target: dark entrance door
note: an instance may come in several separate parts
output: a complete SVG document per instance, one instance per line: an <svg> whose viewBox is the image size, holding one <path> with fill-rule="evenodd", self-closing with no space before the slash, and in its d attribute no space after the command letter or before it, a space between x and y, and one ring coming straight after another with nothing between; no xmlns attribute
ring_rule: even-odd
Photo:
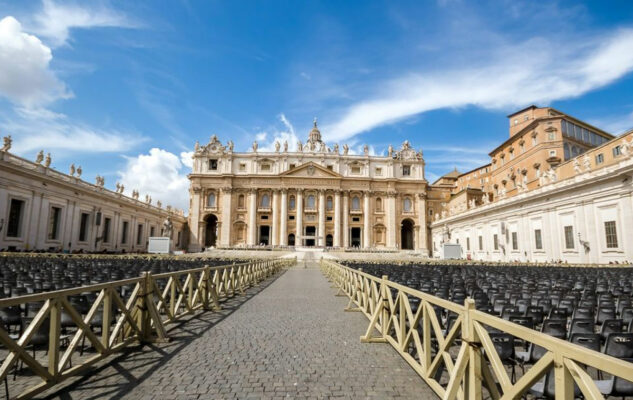
<svg viewBox="0 0 633 400"><path fill-rule="evenodd" d="M327 234L329 235L326 235L325 244L326 247L333 247L333 236L331 234Z"/></svg>
<svg viewBox="0 0 633 400"><path fill-rule="evenodd" d="M414 243L413 235L414 223L410 219L406 219L402 222L401 231L401 249L412 250L414 247Z"/></svg>
<svg viewBox="0 0 633 400"><path fill-rule="evenodd" d="M295 246L295 235L293 234L289 234L288 237L288 246Z"/></svg>
<svg viewBox="0 0 633 400"><path fill-rule="evenodd" d="M351 246L354 247L361 247L361 228L359 227L352 227L351 230Z"/></svg>
<svg viewBox="0 0 633 400"><path fill-rule="evenodd" d="M216 246L217 238L217 217L211 214L205 217L206 228L205 229L205 247L211 247Z"/></svg>
<svg viewBox="0 0 633 400"><path fill-rule="evenodd" d="M265 225L259 227L259 243L265 245L269 245L269 241L270 227Z"/></svg>
<svg viewBox="0 0 633 400"><path fill-rule="evenodd" d="M310 247L315 246L316 227L314 226L306 226L305 230L306 234L305 245Z"/></svg>

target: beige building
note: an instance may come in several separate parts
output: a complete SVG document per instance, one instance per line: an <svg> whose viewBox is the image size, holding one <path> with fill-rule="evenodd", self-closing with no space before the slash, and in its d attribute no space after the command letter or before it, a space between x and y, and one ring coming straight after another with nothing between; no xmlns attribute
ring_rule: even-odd
<svg viewBox="0 0 633 400"><path fill-rule="evenodd" d="M426 186L422 153L415 151L407 141L396 151L390 146L387 156L371 156L366 145L363 154L350 154L347 144L340 148L337 143L331 147L324 143L315 121L306 143L298 142L295 151L288 151L289 144L276 142L273 152L259 152L257 142L253 143L252 151L244 153L234 152L232 143L223 146L214 135L204 147L196 144L193 160L193 170L189 177L191 199L189 221L191 232L189 248L193 251L215 246L224 247L265 245L277 247L292 246L310 246L344 248L374 248L415 250L427 255Z"/></svg>
<svg viewBox="0 0 633 400"><path fill-rule="evenodd" d="M633 242L627 239L633 236L633 174L633 131L617 137L552 108L539 108L532 106L509 116L510 126L510 138L490 153L491 163L462 174L455 171L444 176L428 187L432 217L431 230L433 255L440 255L443 243L460 243L464 257L485 260L564 261L582 263L622 262L633 259Z"/></svg>
<svg viewBox="0 0 633 400"><path fill-rule="evenodd" d="M153 205L149 196L142 200L135 190L130 198L124 194L124 188L118 184L116 192L105 189L103 177L97 177L95 185L87 182L81 178L81 167L70 166L69 174L62 173L50 167L51 162L50 153L45 157L42 150L33 162L10 153L11 137L4 137L4 145L0 150L0 250L39 250L99 252L146 252L149 236L164 236L168 217L171 221L171 239L176 249L185 247L188 234L186 219L182 211Z"/></svg>

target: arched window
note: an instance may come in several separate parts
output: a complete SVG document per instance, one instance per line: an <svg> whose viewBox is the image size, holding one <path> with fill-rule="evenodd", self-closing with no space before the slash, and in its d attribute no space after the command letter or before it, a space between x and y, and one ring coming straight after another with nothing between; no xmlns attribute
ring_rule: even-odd
<svg viewBox="0 0 633 400"><path fill-rule="evenodd" d="M316 200L314 195L309 195L307 198L307 208L310 209L314 209L316 206Z"/></svg>
<svg viewBox="0 0 633 400"><path fill-rule="evenodd" d="M380 197L376 199L376 210L377 212L381 212L383 211L383 207L382 200Z"/></svg>
<svg viewBox="0 0 633 400"><path fill-rule="evenodd" d="M296 206L296 200L294 195L291 195L289 199L289 209L291 210L295 210Z"/></svg>
<svg viewBox="0 0 633 400"><path fill-rule="evenodd" d="M261 199L260 206L263 208L269 208L270 206L270 198L268 194L263 194Z"/></svg>
<svg viewBox="0 0 633 400"><path fill-rule="evenodd" d="M209 193L207 199L207 207L213 208L216 207L216 197L215 193Z"/></svg>
<svg viewBox="0 0 633 400"><path fill-rule="evenodd" d="M403 202L403 206L404 212L411 212L412 210L412 202L410 198L406 197Z"/></svg>
<svg viewBox="0 0 633 400"><path fill-rule="evenodd" d="M241 193L238 197L238 209L244 209L245 207L245 196L242 194Z"/></svg>
<svg viewBox="0 0 633 400"><path fill-rule="evenodd" d="M328 196L326 202L326 206L327 210L332 210L333 208L333 200L331 196Z"/></svg>
<svg viewBox="0 0 633 400"><path fill-rule="evenodd" d="M359 211L360 209L360 199L357 195L352 198L352 202L351 209L355 211Z"/></svg>

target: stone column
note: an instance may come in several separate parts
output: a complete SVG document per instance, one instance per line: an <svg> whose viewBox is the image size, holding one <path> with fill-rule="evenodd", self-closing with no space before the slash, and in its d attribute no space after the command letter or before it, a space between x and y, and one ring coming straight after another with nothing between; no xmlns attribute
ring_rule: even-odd
<svg viewBox="0 0 633 400"><path fill-rule="evenodd" d="M363 248L369 248L371 245L371 239L370 230L371 228L370 223L371 219L370 200L370 194L368 190L364 194L363 219L364 224L363 233Z"/></svg>
<svg viewBox="0 0 633 400"><path fill-rule="evenodd" d="M429 255L427 245L428 240L427 237L427 229L426 218L427 214L426 199L426 193L418 193L418 220L419 230L418 239L416 242L416 249L427 255ZM473 247L471 242L471 251Z"/></svg>
<svg viewBox="0 0 633 400"><path fill-rule="evenodd" d="M318 246L325 246L325 190L319 190L319 197L318 202L319 200L318 215L318 231L317 242Z"/></svg>
<svg viewBox="0 0 633 400"><path fill-rule="evenodd" d="M192 196L191 215L189 216L189 220L191 224L189 228L190 234L188 249L191 252L197 252L201 251L203 245L202 238L200 234L200 227L199 222L200 218L201 198L201 189L198 187L192 187ZM149 230L146 236L149 237Z"/></svg>
<svg viewBox="0 0 633 400"><path fill-rule="evenodd" d="M303 246L303 194L301 189L297 189L296 198L296 222L295 245L297 246Z"/></svg>
<svg viewBox="0 0 633 400"><path fill-rule="evenodd" d="M282 246L287 246L287 235L288 237L287 230L288 212L287 205L288 201L287 200L287 190L282 188L281 193L281 202L280 209L281 207L280 220L280 227L279 244Z"/></svg>
<svg viewBox="0 0 633 400"><path fill-rule="evenodd" d="M343 213L342 217L343 221L343 247L345 248L349 247L349 192L345 190L343 197Z"/></svg>
<svg viewBox="0 0 633 400"><path fill-rule="evenodd" d="M279 191L274 189L272 199L272 239L271 241L273 246L279 246L279 239L278 241L279 234Z"/></svg>
<svg viewBox="0 0 633 400"><path fill-rule="evenodd" d="M232 189L229 187L225 187L221 189L222 200L221 217L222 220L220 234L220 238L219 242L221 247L228 247L231 245L230 240L231 236L232 216Z"/></svg>
<svg viewBox="0 0 633 400"><path fill-rule="evenodd" d="M333 219L334 223L334 230L333 247L341 247L340 232L340 194L340 190L336 190L335 194L334 205L334 215Z"/></svg>
<svg viewBox="0 0 633 400"><path fill-rule="evenodd" d="M249 194L248 216L249 220L248 227L248 236L247 245L256 245L257 239L256 225L257 203L257 191L254 189L252 189Z"/></svg>
<svg viewBox="0 0 633 400"><path fill-rule="evenodd" d="M396 242L397 235L396 212L396 192L387 192L387 239L386 243L388 248L395 248L399 247Z"/></svg>

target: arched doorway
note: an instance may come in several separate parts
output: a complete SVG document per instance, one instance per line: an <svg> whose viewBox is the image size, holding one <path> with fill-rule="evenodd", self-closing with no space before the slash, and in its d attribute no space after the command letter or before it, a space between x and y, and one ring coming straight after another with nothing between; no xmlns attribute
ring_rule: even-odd
<svg viewBox="0 0 633 400"><path fill-rule="evenodd" d="M218 221L216 215L211 214L206 216L204 220L206 225L205 232L205 247L212 247L216 246L217 238L217 231Z"/></svg>
<svg viewBox="0 0 633 400"><path fill-rule="evenodd" d="M295 246L295 234L292 233L288 235L288 246Z"/></svg>
<svg viewBox="0 0 633 400"><path fill-rule="evenodd" d="M406 219L402 221L401 228L401 249L408 250L413 250L414 246L414 222L410 219Z"/></svg>

